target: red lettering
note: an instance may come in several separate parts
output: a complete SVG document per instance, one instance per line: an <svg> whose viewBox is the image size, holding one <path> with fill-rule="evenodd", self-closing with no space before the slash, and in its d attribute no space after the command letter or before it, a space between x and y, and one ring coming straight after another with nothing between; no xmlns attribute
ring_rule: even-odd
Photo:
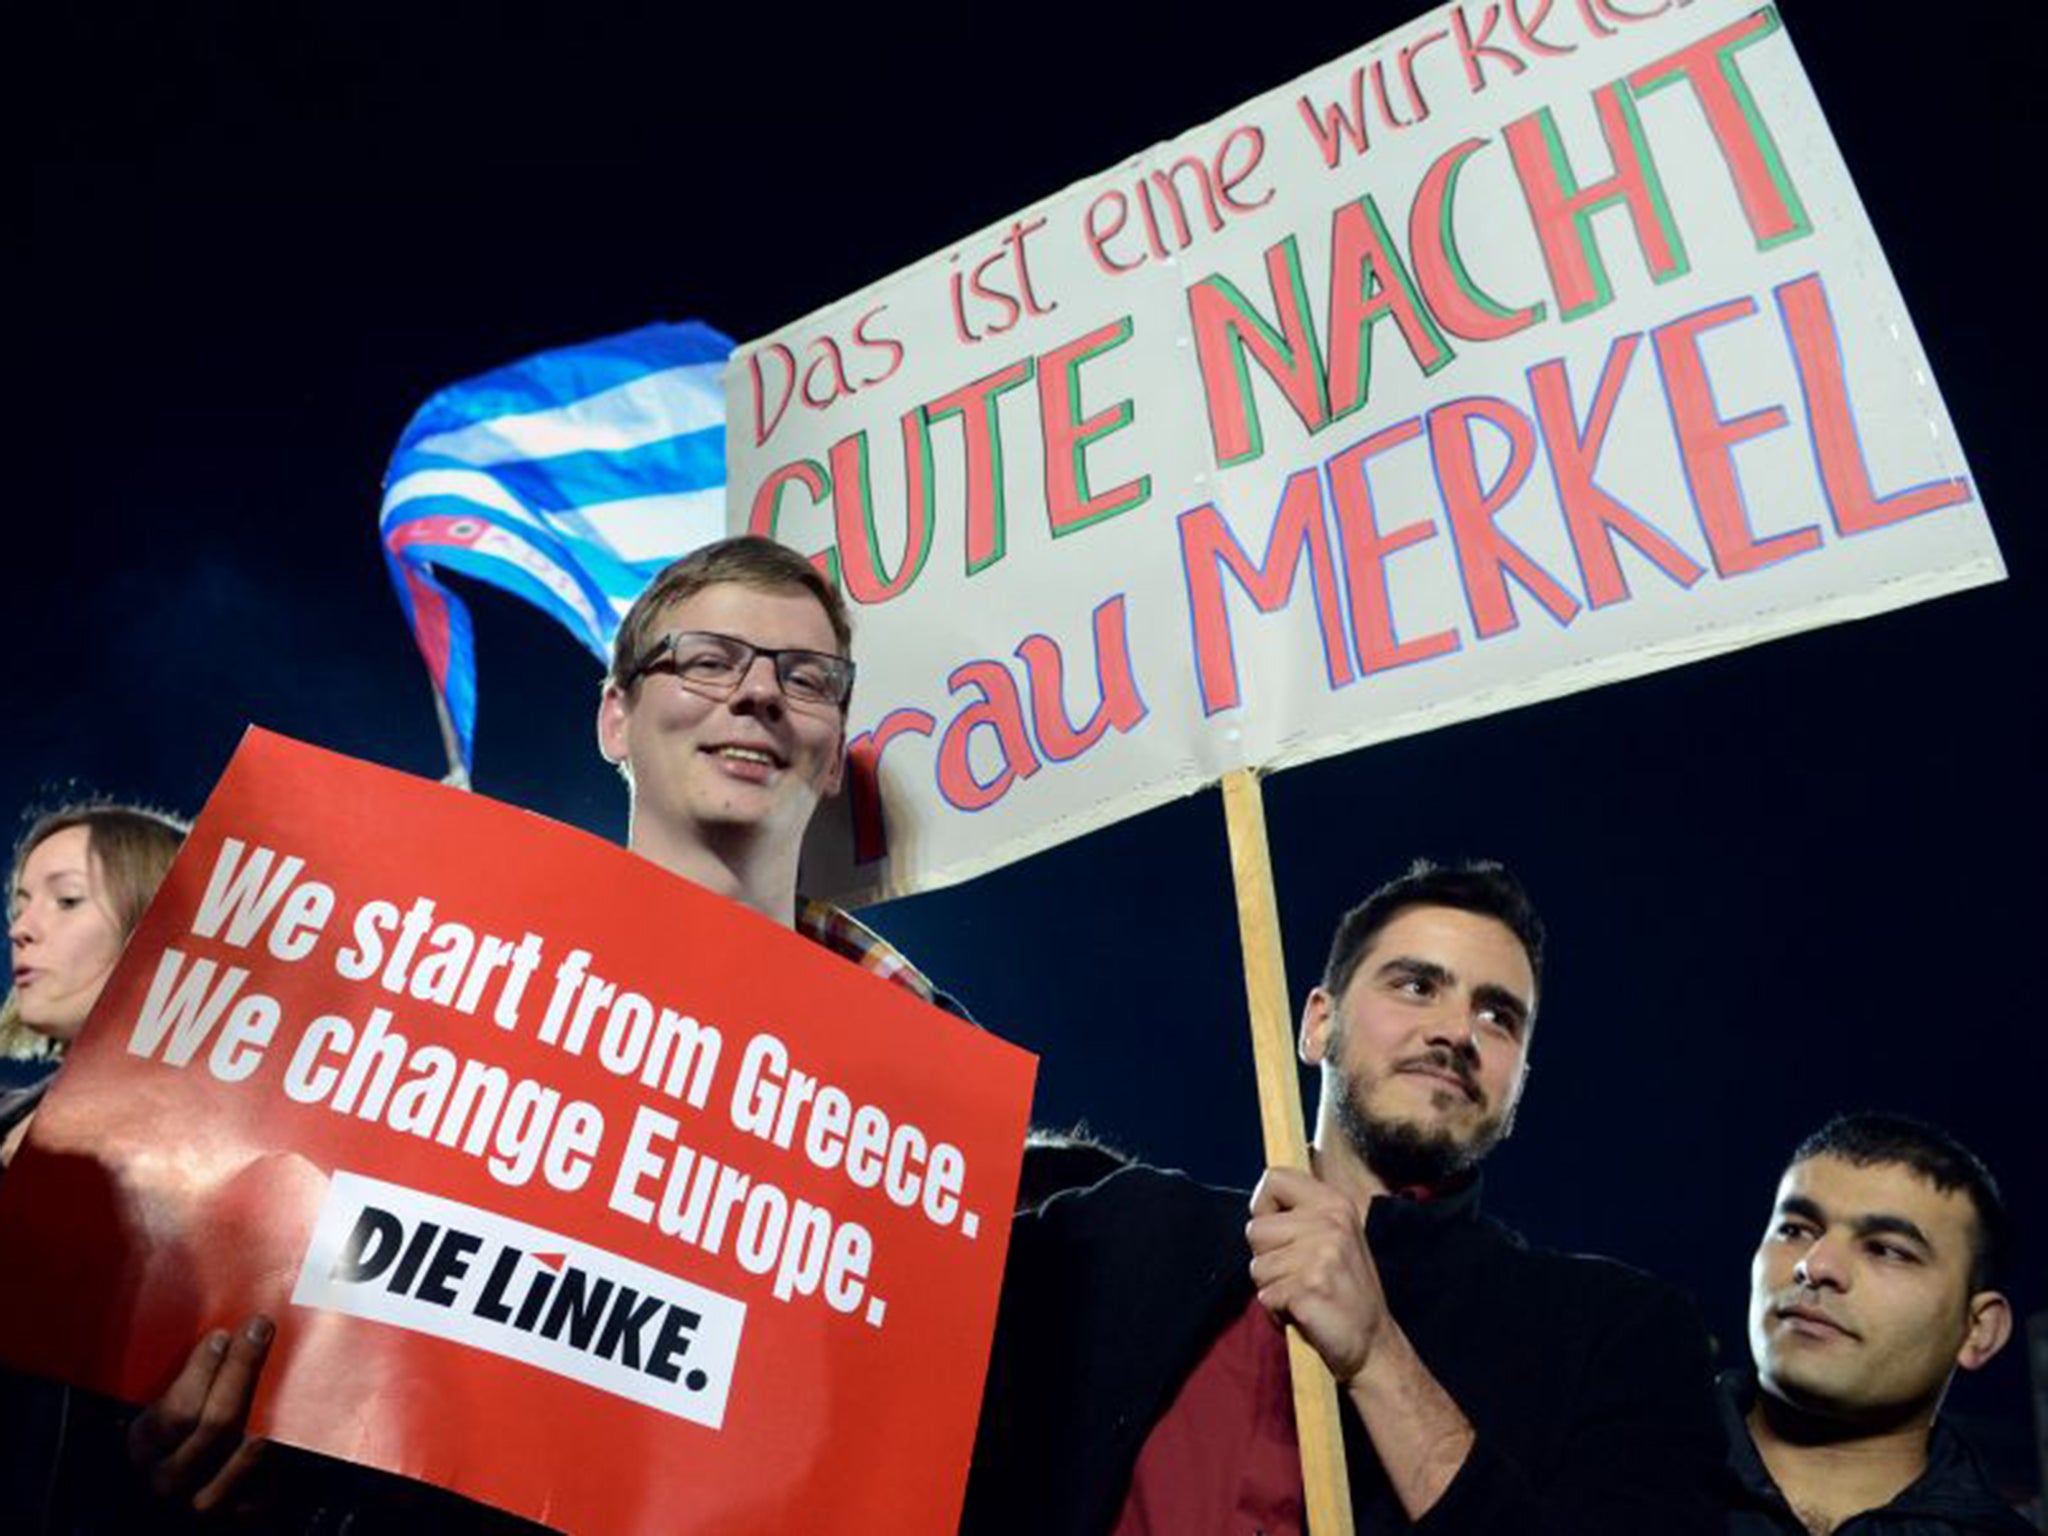
<svg viewBox="0 0 2048 1536"><path fill-rule="evenodd" d="M1323 375L1295 241L1291 236L1266 250L1265 266L1280 328L1268 324L1228 279L1216 274L1193 285L1187 294L1195 348L1218 464L1227 466L1257 458L1265 448L1246 363L1247 352L1279 389L1307 430L1317 431L1329 418Z"/></svg>
<svg viewBox="0 0 2048 1536"><path fill-rule="evenodd" d="M1485 57L1490 55L1503 61L1511 77L1523 73L1528 66L1519 56L1490 42L1501 18L1499 4L1488 4L1485 9L1479 35L1474 38L1462 4L1452 6L1451 17L1454 37L1471 91L1476 94L1488 85L1482 66Z"/></svg>
<svg viewBox="0 0 2048 1536"><path fill-rule="evenodd" d="M1690 588L1705 571L1690 556L1593 480L1624 381L1642 339L1638 332L1617 337L1604 362L1583 432L1578 426L1569 380L1562 360L1549 360L1531 369L1528 376L1540 427L1575 553L1586 582L1588 606L1597 609L1627 599L1631 594L1612 540L1618 533L1682 588Z"/></svg>
<svg viewBox="0 0 2048 1536"><path fill-rule="evenodd" d="M1416 78L1415 61L1431 44L1448 39L1449 32L1440 28L1399 49L1399 58L1402 80L1415 116L1413 121L1419 123L1428 117L1430 109L1421 92Z"/></svg>
<svg viewBox="0 0 2048 1536"><path fill-rule="evenodd" d="M1458 176L1466 161L1487 142L1472 137L1449 149L1431 165L1412 202L1409 229L1410 254L1417 283L1430 313L1444 329L1467 340L1498 340L1542 319L1546 308L1540 301L1519 310L1509 310L1480 289L1467 271L1456 243L1452 202Z"/></svg>
<svg viewBox="0 0 2048 1536"><path fill-rule="evenodd" d="M855 392L855 388L846 377L843 357L836 341L828 336L819 338L811 345L818 353L804 371L801 389L802 398L809 407L822 409ZM813 384L823 369L829 378L823 397L814 392Z"/></svg>
<svg viewBox="0 0 2048 1536"><path fill-rule="evenodd" d="M1329 417L1339 419L1363 405L1369 396L1371 359L1370 330L1377 321L1392 316L1425 376L1450 362L1452 354L1416 293L1414 284L1370 194L1357 201L1340 206L1333 216L1331 240L1331 311L1329 319Z"/></svg>
<svg viewBox="0 0 2048 1536"><path fill-rule="evenodd" d="M1175 249L1187 249L1194 237L1180 193L1177 177L1184 171L1192 169L1211 233L1222 230L1225 221L1219 207L1207 165L1196 156L1183 156L1166 169L1152 172L1148 181L1165 199L1173 220L1176 238Z"/></svg>
<svg viewBox="0 0 2048 1536"><path fill-rule="evenodd" d="M1865 532L1972 499L1973 492L1966 477L1942 479L1881 496L1875 492L1855 424L1852 401L1832 315L1820 277L1815 273L1786 284L1775 290L1781 316L1798 371L1814 452L1835 527L1844 535Z"/></svg>
<svg viewBox="0 0 2048 1536"><path fill-rule="evenodd" d="M1117 262L1107 252L1107 243L1122 231L1128 219L1128 200L1120 190L1108 189L1096 197L1090 204L1084 216L1084 233L1090 252L1099 268L1108 275L1116 275L1136 269L1144 264L1143 256L1129 262ZM1097 214L1106 204L1114 210L1115 223L1106 229L1098 228Z"/></svg>
<svg viewBox="0 0 2048 1536"><path fill-rule="evenodd" d="M885 572L873 509L866 430L837 441L830 451L835 537L846 593L855 603L872 604L889 601L907 590L920 573L930 551L933 530L932 475L928 430L922 409L912 409L901 417L906 486L903 552L892 575Z"/></svg>
<svg viewBox="0 0 2048 1536"><path fill-rule="evenodd" d="M970 575L1001 559L1006 549L1006 507L1002 468L999 396L1031 379L1035 362L1027 357L937 398L924 407L927 420L933 422L955 415L961 416L965 455L966 505L966 570Z"/></svg>
<svg viewBox="0 0 2048 1536"><path fill-rule="evenodd" d="M1349 111L1341 101L1318 108L1307 95L1297 99L1297 108L1327 167L1335 170L1347 144L1353 154L1362 156L1370 148L1364 99L1365 70L1362 66L1351 72L1349 83Z"/></svg>
<svg viewBox="0 0 2048 1536"><path fill-rule="evenodd" d="M1038 370L1047 514L1052 533L1057 537L1141 505L1150 496L1151 478L1146 474L1098 494L1091 493L1084 455L1090 445L1130 424L1135 414L1132 400L1125 398L1084 419L1080 415L1079 374L1082 364L1129 341L1133 331L1130 317L1122 317L1050 351L1041 358Z"/></svg>
<svg viewBox="0 0 2048 1536"><path fill-rule="evenodd" d="M957 809L970 812L984 809L1002 798L1016 778L1034 775L1041 766L1030 741L1015 683L1004 666L994 661L978 660L964 664L949 675L948 686L955 695L973 687L982 696L950 721L940 742L937 779L942 795ZM1001 768L986 782L975 778L970 751L975 732L992 731Z"/></svg>
<svg viewBox="0 0 2048 1536"><path fill-rule="evenodd" d="M1735 54L1778 31L1780 24L1774 9L1766 6L1629 75L1627 84L1639 98L1681 79L1691 87L1733 180L1743 212L1760 250L1809 234L1812 227L1788 171L1740 71Z"/></svg>
<svg viewBox="0 0 2048 1536"><path fill-rule="evenodd" d="M1538 37L1537 33L1549 16L1553 8L1554 0L1541 0L1533 20L1525 20L1522 14L1522 0L1507 0L1507 12L1512 29L1523 45L1531 51L1549 56L1564 56L1576 51L1576 45L1553 44Z"/></svg>
<svg viewBox="0 0 2048 1536"><path fill-rule="evenodd" d="M1264 559L1254 565L1213 503L1192 508L1178 519L1183 568L1195 645L1197 676L1206 716L1239 705L1240 689L1223 579L1225 567L1261 613L1273 613L1290 603L1299 566L1307 559L1330 687L1351 683L1354 675L1342 628L1342 617L1318 470L1309 467L1288 477L1273 521Z"/></svg>
<svg viewBox="0 0 2048 1536"><path fill-rule="evenodd" d="M1140 180L1134 189L1136 202L1144 221L1148 243L1153 258L1163 258L1170 253L1164 243L1152 199L1152 183L1146 180ZM1181 216L1177 201L1174 205L1176 216ZM1185 232L1184 218L1182 226Z"/></svg>
<svg viewBox="0 0 2048 1536"><path fill-rule="evenodd" d="M748 532L772 539L779 537L777 529L783 490L792 483L800 485L809 493L814 504L822 505L831 489L831 481L824 467L811 460L798 460L777 469L765 478L757 489L749 513ZM840 581L838 556L835 550L829 549L811 554L810 561L836 586Z"/></svg>
<svg viewBox="0 0 2048 1536"><path fill-rule="evenodd" d="M1131 665L1125 619L1125 599L1120 595L1101 604L1094 612L1093 627L1100 701L1087 722L1078 728L1071 725L1065 712L1063 659L1058 645L1046 635L1031 635L1016 650L1027 666L1033 730L1044 757L1055 762L1069 761L1089 749L1112 725L1121 734L1128 734L1148 713L1137 691Z"/></svg>
<svg viewBox="0 0 2048 1536"><path fill-rule="evenodd" d="M1684 274L1690 267L1632 102L1623 85L1616 81L1593 92L1596 113L1615 168L1610 177L1582 188L1568 162L1548 107L1508 124L1504 133L1563 319L1571 320L1605 305L1613 297L1607 271L1591 230L1592 215L1619 202L1626 209L1652 279L1660 283Z"/></svg>
<svg viewBox="0 0 2048 1536"><path fill-rule="evenodd" d="M863 380L861 387L869 387L884 382L899 370L905 358L905 349L899 339L870 336L867 327L886 309L887 305L879 305L860 316L853 326L853 336L856 343L865 350L882 352L890 360L879 374Z"/></svg>
<svg viewBox="0 0 2048 1536"><path fill-rule="evenodd" d="M1520 622L1507 586L1508 576L1532 594L1559 624L1569 625L1581 606L1562 585L1498 529L1496 518L1522 486L1534 461L1535 430L1525 413L1497 397L1473 397L1441 405L1427 413L1430 450L1459 562L1463 587L1478 635L1483 639L1517 628ZM1509 461L1490 488L1483 483L1473 436L1473 423L1485 421L1504 434L1509 446Z"/></svg>
<svg viewBox="0 0 2048 1536"><path fill-rule="evenodd" d="M974 265L967 277L967 289L975 298L995 304L1000 310L1000 318L987 322L981 335L997 335L1012 329L1023 315L1022 305L1015 296L991 285L987 278L991 270L1004 263L1009 254L1008 249L1000 249Z"/></svg>
<svg viewBox="0 0 2048 1536"><path fill-rule="evenodd" d="M1030 235L1045 227L1048 221L1044 216L1029 221L1019 220L1014 223L1004 240L1013 248L1016 274L1021 295L1032 316L1042 316L1057 308L1057 302L1046 304L1038 298L1031 280L1026 242Z"/></svg>
<svg viewBox="0 0 2048 1536"><path fill-rule="evenodd" d="M1394 112L1389 98L1386 80L1384 59L1375 59L1370 66L1370 74L1373 86L1374 99L1382 122L1388 127L1397 130L1411 125L1410 121L1399 118Z"/></svg>
<svg viewBox="0 0 2048 1536"><path fill-rule="evenodd" d="M748 357L753 396L756 447L763 446L776 429L792 398L796 380L795 357L787 346L778 342L756 351ZM761 363L764 354L774 354L779 358L784 371L781 397L771 415L767 410Z"/></svg>
<svg viewBox="0 0 2048 1536"><path fill-rule="evenodd" d="M1761 540L1754 538L1731 453L1736 444L1784 426L1787 418L1783 407L1775 405L1727 420L1720 417L1699 345L1700 333L1756 313L1755 299L1743 295L1657 328L1651 335L1677 435L1684 469L1717 572L1725 577L1753 571L1819 547L1819 530L1810 526Z"/></svg>
<svg viewBox="0 0 2048 1536"><path fill-rule="evenodd" d="M1361 674L1366 675L1458 650L1460 642L1454 630L1444 630L1404 643L1395 634L1385 564L1390 554L1436 536L1435 525L1422 519L1385 533L1379 529L1368 477L1370 460L1419 436L1421 419L1411 417L1373 434L1328 460L1327 468L1343 553L1346 583Z"/></svg>
<svg viewBox="0 0 2048 1536"><path fill-rule="evenodd" d="M1271 202L1276 193L1270 186L1262 195L1241 200L1236 194L1238 186L1258 168L1263 158L1264 140L1262 130L1252 125L1244 125L1232 131L1219 148L1216 160L1217 193L1225 207L1236 213L1250 212ZM1241 169L1232 171L1228 164L1233 147L1241 143L1249 147L1249 155Z"/></svg>

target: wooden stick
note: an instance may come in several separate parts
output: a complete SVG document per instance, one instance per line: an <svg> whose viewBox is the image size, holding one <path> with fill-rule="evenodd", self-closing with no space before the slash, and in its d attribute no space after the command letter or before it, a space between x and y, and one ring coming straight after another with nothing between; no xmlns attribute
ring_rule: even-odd
<svg viewBox="0 0 2048 1536"><path fill-rule="evenodd" d="M1222 787L1238 913L1265 1151L1269 1165L1308 1169L1309 1157L1294 1052L1292 1016L1259 780L1255 770L1237 770L1223 776ZM1287 1331L1295 1413L1303 1471L1307 1525L1310 1536L1351 1536L1353 1528L1336 1384L1319 1355L1292 1326Z"/></svg>

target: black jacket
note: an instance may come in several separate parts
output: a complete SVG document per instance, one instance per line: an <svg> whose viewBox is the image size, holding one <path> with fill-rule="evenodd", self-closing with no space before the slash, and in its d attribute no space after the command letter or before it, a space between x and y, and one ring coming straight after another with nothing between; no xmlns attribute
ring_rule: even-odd
<svg viewBox="0 0 2048 1536"><path fill-rule="evenodd" d="M2033 1527L1999 1499L1971 1450L1953 1430L1937 1419L1929 1445L1929 1464L1924 1474L1885 1506L1858 1514L1836 1527L1835 1536L2037 1536ZM1754 1384L1744 1372L1726 1374L1718 1384L1728 1452L1724 1483L1728 1536L1806 1536L1806 1530L1765 1468L1744 1423Z"/></svg>
<svg viewBox="0 0 2048 1536"><path fill-rule="evenodd" d="M1353 1412L1344 1413L1355 1517L1360 1531L1485 1536L1715 1536L1720 1527L1711 1492L1721 1459L1704 1333L1688 1305L1672 1290L1621 1264L1531 1250L1509 1230L1479 1215L1477 1186L1432 1202L1374 1201L1366 1232L1394 1316L1478 1433L1475 1448L1443 1497L1419 1522L1409 1523ZM1144 1439L1212 1340L1250 1302L1245 1196L1137 1166L1086 1190L1058 1196L1016 1225L963 1531L976 1536L1092 1536L1113 1526Z"/></svg>

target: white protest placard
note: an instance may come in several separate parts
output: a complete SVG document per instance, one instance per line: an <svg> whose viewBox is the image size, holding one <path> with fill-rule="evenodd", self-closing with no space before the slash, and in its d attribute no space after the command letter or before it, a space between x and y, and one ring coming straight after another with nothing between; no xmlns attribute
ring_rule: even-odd
<svg viewBox="0 0 2048 1536"><path fill-rule="evenodd" d="M1999 579L2000 557L1902 301L1775 6L1582 0L1572 5L1453 4L736 353L728 375L730 520L811 553L853 601L861 675L850 716L850 794L810 850L809 887L864 901L952 883L1202 786L1237 767L1281 768Z"/></svg>

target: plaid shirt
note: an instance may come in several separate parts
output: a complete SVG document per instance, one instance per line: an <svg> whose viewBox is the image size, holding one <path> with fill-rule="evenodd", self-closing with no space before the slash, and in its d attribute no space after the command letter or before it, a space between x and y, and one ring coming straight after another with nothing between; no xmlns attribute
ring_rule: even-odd
<svg viewBox="0 0 2048 1536"><path fill-rule="evenodd" d="M799 896L795 925L796 932L875 975L905 988L923 1002L948 1007L931 981L894 947L852 915L830 903Z"/></svg>

